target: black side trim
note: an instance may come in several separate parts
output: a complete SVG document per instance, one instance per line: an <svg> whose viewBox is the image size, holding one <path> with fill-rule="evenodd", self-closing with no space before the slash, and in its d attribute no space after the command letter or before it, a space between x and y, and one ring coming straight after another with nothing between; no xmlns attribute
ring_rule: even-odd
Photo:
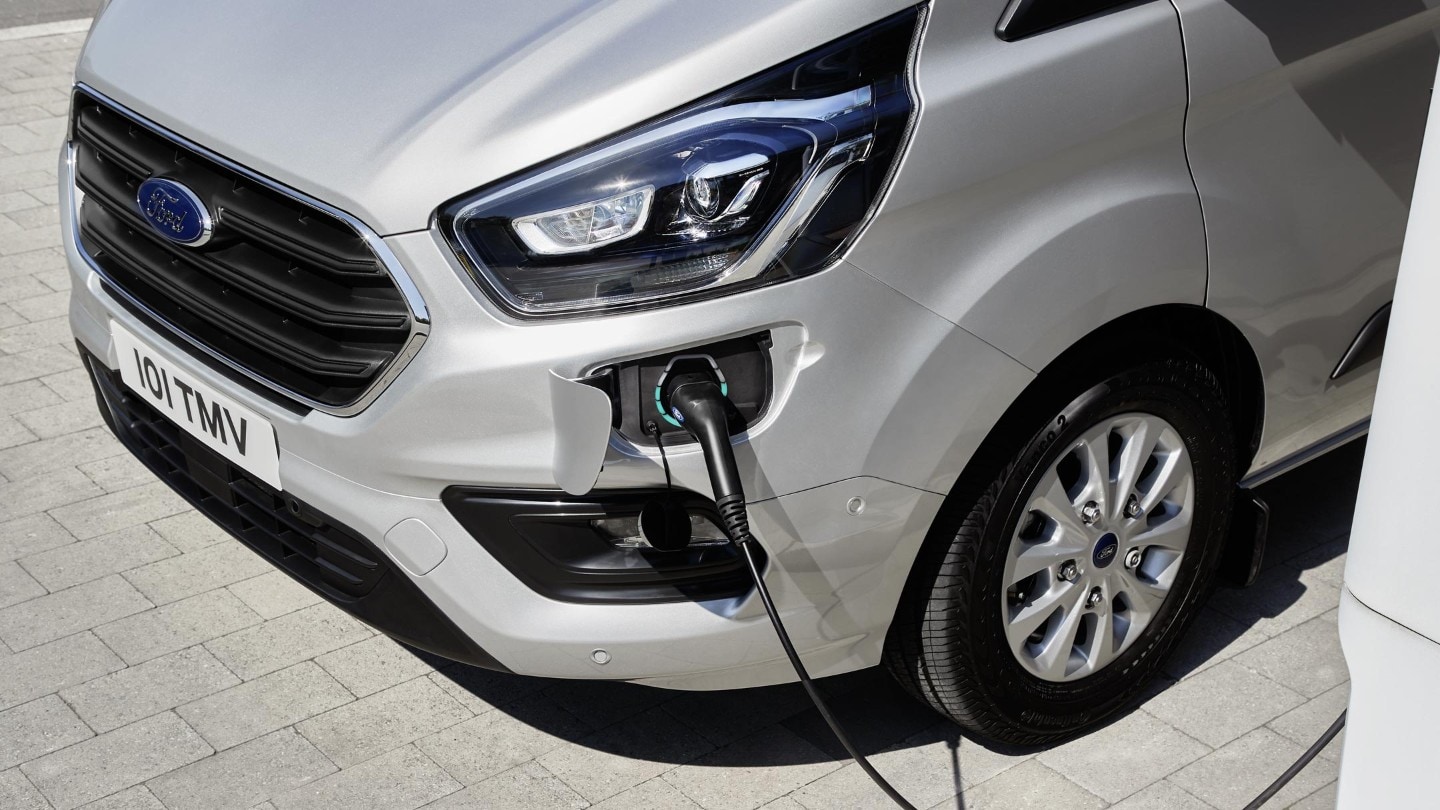
<svg viewBox="0 0 1440 810"><path fill-rule="evenodd" d="M1330 379L1335 380L1348 373L1383 355L1392 305L1387 303L1371 316L1363 326L1331 374Z"/></svg>
<svg viewBox="0 0 1440 810"><path fill-rule="evenodd" d="M1152 0L1011 0L997 24L996 35L1004 41L1014 41L1046 31L1077 20L1124 7L1138 5Z"/></svg>
<svg viewBox="0 0 1440 810"><path fill-rule="evenodd" d="M747 594L752 586L745 561L733 544L691 547L678 551L618 549L591 527L591 520L607 517L638 516L646 504L656 499L675 498L692 514L703 514L717 526L723 526L712 502L693 492L638 489L593 492L577 499L557 491L491 490L453 486L442 492L442 501L460 524L499 562L535 592L563 602L595 604L646 604L731 598Z"/></svg>
<svg viewBox="0 0 1440 810"><path fill-rule="evenodd" d="M289 494L273 490L179 430L144 401L127 390L114 373L80 345L104 421L130 452L195 508L276 567L344 611L401 642L450 659L501 672L509 671L461 631L385 554L363 536Z"/></svg>

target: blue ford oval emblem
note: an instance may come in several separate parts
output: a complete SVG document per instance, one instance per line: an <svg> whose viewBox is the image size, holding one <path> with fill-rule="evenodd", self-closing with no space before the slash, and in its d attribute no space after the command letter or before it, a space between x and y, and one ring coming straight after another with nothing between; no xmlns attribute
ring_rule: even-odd
<svg viewBox="0 0 1440 810"><path fill-rule="evenodd" d="M213 227L212 215L197 195L184 185L165 178L155 177L141 183L136 194L140 212L149 224L160 234L171 241L188 246L204 245L211 238Z"/></svg>
<svg viewBox="0 0 1440 810"><path fill-rule="evenodd" d="M1106 568L1114 559L1118 550L1118 537L1112 533L1105 533L1094 546L1093 561L1097 568Z"/></svg>

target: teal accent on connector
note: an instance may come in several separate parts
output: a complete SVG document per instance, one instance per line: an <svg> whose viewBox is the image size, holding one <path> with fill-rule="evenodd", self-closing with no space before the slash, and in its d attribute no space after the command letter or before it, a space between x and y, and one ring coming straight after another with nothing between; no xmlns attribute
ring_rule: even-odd
<svg viewBox="0 0 1440 810"><path fill-rule="evenodd" d="M722 381L720 388L722 396L728 396L728 383Z"/></svg>
<svg viewBox="0 0 1440 810"><path fill-rule="evenodd" d="M682 427L681 423L669 415L662 413L662 417L665 421L674 426L678 428Z"/></svg>

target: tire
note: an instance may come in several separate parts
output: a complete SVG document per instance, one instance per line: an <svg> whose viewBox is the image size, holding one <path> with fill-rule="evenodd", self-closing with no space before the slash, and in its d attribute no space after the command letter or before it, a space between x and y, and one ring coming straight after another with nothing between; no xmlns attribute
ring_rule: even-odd
<svg viewBox="0 0 1440 810"><path fill-rule="evenodd" d="M1054 391L1049 409L1042 405L986 443L992 448L1019 448L1006 459L1004 450L977 455L941 511L911 575L886 644L885 663L905 689L975 735L996 743L1026 746L1050 744L1092 727L1135 699L1199 609L1212 581L1224 544L1236 481L1235 440L1223 391L1214 375L1196 363L1175 360L1150 363L1112 375L1068 399L1064 391ZM1115 533L1106 533L1088 552L1012 585L1004 580L1020 575L1006 564L1033 548L1045 550L1070 534L1044 515L1064 508L1035 509L1035 489L1045 481L1048 493L1058 480L1068 499L1085 449L1103 444L1111 457L1130 442L1122 432L1136 420L1174 427L1166 442L1183 441L1193 484L1180 484L1143 513L1138 500L1163 497L1149 492L1121 510L1114 521L1135 526L1123 544L1141 544L1154 520L1163 531L1169 510L1189 509L1189 535L1177 558L1157 546L1116 551ZM1023 637L1025 612L1048 598L1069 599L1086 594L1073 608L1057 609L1040 628ZM1134 493L1149 479L1155 488L1171 486L1169 479L1135 473ZM1088 503L1070 506L1098 524L1108 519ZM1149 579L1152 557L1169 565L1159 579ZM1074 610L1105 617L1064 621ZM1077 640L1066 647L1064 631L1073 623ZM1121 639L1120 625L1136 629ZM1170 584L1159 597L1161 579Z"/></svg>

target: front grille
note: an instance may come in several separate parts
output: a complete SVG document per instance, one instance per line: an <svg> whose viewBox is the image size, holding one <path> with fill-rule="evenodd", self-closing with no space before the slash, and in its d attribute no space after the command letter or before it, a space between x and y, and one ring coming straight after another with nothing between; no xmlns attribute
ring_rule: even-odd
<svg viewBox="0 0 1440 810"><path fill-rule="evenodd" d="M139 304L161 324L304 403L342 409L361 400L408 347L414 323L403 293L365 239L344 220L181 144L81 91L76 91L72 126L78 187L84 196L78 217L80 245L100 269L106 283ZM209 242L199 247L182 246L158 235L141 215L136 198L138 186L150 177L165 177L191 188L214 215L214 233Z"/></svg>
<svg viewBox="0 0 1440 810"><path fill-rule="evenodd" d="M195 440L123 386L115 374L91 362L91 369L102 401L114 421L120 438L153 472L218 524L292 575L335 598L354 599L370 593L385 573L379 552L359 536L292 497L273 490Z"/></svg>

